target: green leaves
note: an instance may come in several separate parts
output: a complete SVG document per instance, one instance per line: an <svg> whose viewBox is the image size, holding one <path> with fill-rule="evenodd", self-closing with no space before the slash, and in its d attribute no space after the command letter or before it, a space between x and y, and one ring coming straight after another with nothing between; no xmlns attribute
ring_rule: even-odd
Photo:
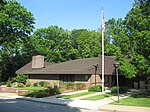
<svg viewBox="0 0 150 112"><path fill-rule="evenodd" d="M28 76L23 74L17 74L17 76L12 79L16 82L25 84L27 79L28 79Z"/></svg>
<svg viewBox="0 0 150 112"><path fill-rule="evenodd" d="M129 78L135 77L137 73L136 67L129 62L130 61L124 60L119 62L121 63L121 64L120 68L123 75L124 73L126 77Z"/></svg>
<svg viewBox="0 0 150 112"><path fill-rule="evenodd" d="M26 59L21 59L24 57L26 56L22 55L23 53L24 55L23 49L24 43L26 43L28 37L31 33L33 31L34 25L33 27L34 22L34 18L30 11L29 11L18 3L16 0L7 0L1 5L0 3L0 61L0 80L2 81L6 81L9 77L13 77L15 73L16 70L26 63L27 63Z"/></svg>
<svg viewBox="0 0 150 112"><path fill-rule="evenodd" d="M110 38L111 35L113 45L115 45L117 49L117 52L115 53L117 57L117 62L118 60L121 64L120 69L121 71L126 77L131 78L137 75L146 75L150 74L150 66L149 68L150 62L150 37L150 26L149 28L150 20L150 3L147 1L149 0L136 0L134 4L134 6L129 12L125 18L125 20L117 19L119 20L111 19L106 23L107 25L107 34Z"/></svg>
<svg viewBox="0 0 150 112"><path fill-rule="evenodd" d="M0 80L6 81L9 77L13 77L16 70L31 60L31 56L39 54L44 55L46 61L55 62L60 62L80 58L84 58L97 57L101 52L101 33L98 31L92 31L85 29L75 29L69 32L61 27L55 26L50 26L47 28L42 28L38 29L31 35L30 35L33 30L34 18L31 12L22 6L15 0L10 0L0 3ZM136 0L134 5L127 15L124 20L120 18L121 19L115 20L116 19L111 19L106 22L105 43L105 55L115 55L117 60L121 63L120 70L126 77L131 78L139 74L146 74L146 75L150 74L150 51L149 53L150 47L150 26L149 28L150 20L150 4L148 0Z"/></svg>
<svg viewBox="0 0 150 112"><path fill-rule="evenodd" d="M96 57L101 53L101 33L99 32L94 31L90 31L86 29L79 29L81 30L75 29L73 30L69 32L70 31L65 30L61 27L55 26L50 26L47 28L43 28L37 29L34 33L29 39L25 46L25 50L27 54L30 50L31 51L29 55L32 54L36 55L37 54L41 54L45 56L46 61L56 62L60 62L70 60L79 58ZM109 46L109 41L106 37L105 40L105 54L110 55L110 54L114 54L113 46Z"/></svg>
<svg viewBox="0 0 150 112"><path fill-rule="evenodd" d="M1 8L3 9L0 9L0 18L1 16L0 22L1 20L0 25L1 26L0 33L0 44L7 43L5 42L10 42L14 40L21 39L26 37L31 33L33 28L34 28L33 23L34 25L34 19L32 14L30 13L32 12L27 11L27 9L20 5L17 1L13 0L10 0L6 2L8 3Z"/></svg>

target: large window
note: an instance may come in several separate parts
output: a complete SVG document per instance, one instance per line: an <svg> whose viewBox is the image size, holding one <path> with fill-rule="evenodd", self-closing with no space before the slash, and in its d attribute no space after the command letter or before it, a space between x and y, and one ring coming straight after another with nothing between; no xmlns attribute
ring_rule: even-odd
<svg viewBox="0 0 150 112"><path fill-rule="evenodd" d="M60 76L60 80L61 80L65 82L74 82L74 78L75 80L74 75L67 74L63 74L61 75Z"/></svg>

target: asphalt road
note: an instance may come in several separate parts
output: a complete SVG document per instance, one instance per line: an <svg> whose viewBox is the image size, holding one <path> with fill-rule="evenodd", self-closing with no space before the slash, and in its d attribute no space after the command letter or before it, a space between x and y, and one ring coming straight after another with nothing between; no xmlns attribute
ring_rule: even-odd
<svg viewBox="0 0 150 112"><path fill-rule="evenodd" d="M13 99L0 97L0 112L99 112L101 111L91 110L81 109L68 107L66 106L55 105L51 104L41 103L29 101L21 100L17 99Z"/></svg>

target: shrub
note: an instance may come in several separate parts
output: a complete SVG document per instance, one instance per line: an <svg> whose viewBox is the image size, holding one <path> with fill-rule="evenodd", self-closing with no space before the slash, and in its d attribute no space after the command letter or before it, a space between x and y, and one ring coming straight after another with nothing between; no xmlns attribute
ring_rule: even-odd
<svg viewBox="0 0 150 112"><path fill-rule="evenodd" d="M18 83L19 82L14 82L12 85L13 87L17 87Z"/></svg>
<svg viewBox="0 0 150 112"><path fill-rule="evenodd" d="M111 87L111 93L113 94L117 94L117 87L115 86L113 87Z"/></svg>
<svg viewBox="0 0 150 112"><path fill-rule="evenodd" d="M96 85L94 86L90 86L88 89L89 92L101 92L102 91L102 87L100 85Z"/></svg>
<svg viewBox="0 0 150 112"><path fill-rule="evenodd" d="M38 98L46 97L50 95L49 92L49 90L47 89L44 90L34 91L26 95L26 96Z"/></svg>
<svg viewBox="0 0 150 112"><path fill-rule="evenodd" d="M120 94L125 93L129 90L127 89L129 88L122 86L119 87L119 91ZM113 94L117 94L117 89L118 87L115 86L111 88L111 93Z"/></svg>
<svg viewBox="0 0 150 112"><path fill-rule="evenodd" d="M45 90L34 91L30 93L27 95L26 96L39 98L46 97L52 95L60 94L61 93L59 89L60 88L53 87L55 88L43 89Z"/></svg>
<svg viewBox="0 0 150 112"><path fill-rule="evenodd" d="M50 83L45 81L40 81L39 84L40 86L45 87Z"/></svg>
<svg viewBox="0 0 150 112"><path fill-rule="evenodd" d="M27 81L25 85L27 86L25 87L30 87L31 86L31 82Z"/></svg>
<svg viewBox="0 0 150 112"><path fill-rule="evenodd" d="M19 83L18 82L17 87L24 87L24 84L23 83Z"/></svg>
<svg viewBox="0 0 150 112"><path fill-rule="evenodd" d="M65 85L66 89L74 89L75 83L73 82L67 82Z"/></svg>
<svg viewBox="0 0 150 112"><path fill-rule="evenodd" d="M59 83L59 88L64 89L65 87L65 83L64 82L60 80Z"/></svg>
<svg viewBox="0 0 150 112"><path fill-rule="evenodd" d="M26 76L28 75L21 74L17 74L17 76L13 78L13 80L19 83L21 83L25 84L28 77Z"/></svg>
<svg viewBox="0 0 150 112"><path fill-rule="evenodd" d="M36 82L32 84L34 85L32 86L37 87L38 85L38 83Z"/></svg>
<svg viewBox="0 0 150 112"><path fill-rule="evenodd" d="M75 86L76 86L76 90L81 90L86 89L86 85L83 83L76 83Z"/></svg>
<svg viewBox="0 0 150 112"><path fill-rule="evenodd" d="M56 86L53 88L48 89L50 90L50 95L54 95L59 94L61 93L60 89Z"/></svg>
<svg viewBox="0 0 150 112"><path fill-rule="evenodd" d="M12 85L11 84L11 80L9 78L6 84L7 87L11 87Z"/></svg>

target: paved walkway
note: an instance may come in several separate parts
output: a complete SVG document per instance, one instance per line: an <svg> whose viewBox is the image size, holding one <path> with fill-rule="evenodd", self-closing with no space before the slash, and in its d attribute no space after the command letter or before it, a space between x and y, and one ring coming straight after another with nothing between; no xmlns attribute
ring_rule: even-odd
<svg viewBox="0 0 150 112"><path fill-rule="evenodd" d="M25 98L22 96L18 96L18 94L14 93L0 93L0 97L12 99L21 98Z"/></svg>

